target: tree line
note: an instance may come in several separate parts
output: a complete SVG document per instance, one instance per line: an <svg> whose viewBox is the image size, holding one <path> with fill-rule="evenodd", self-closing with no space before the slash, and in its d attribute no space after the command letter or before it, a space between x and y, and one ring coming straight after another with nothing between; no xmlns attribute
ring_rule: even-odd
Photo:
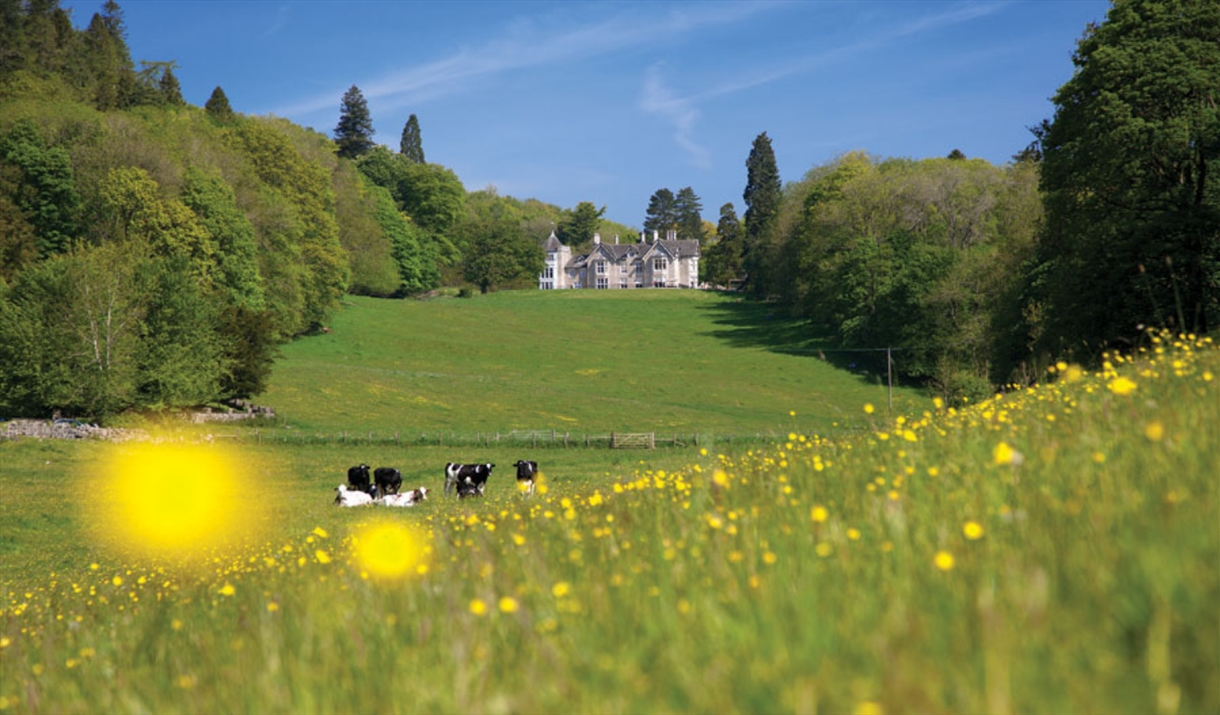
<svg viewBox="0 0 1220 715"><path fill-rule="evenodd" d="M1194 0L1116 0L1103 23L1088 26L1073 55L1075 74L1054 96L1055 115L1032 128L1033 141L1002 167L953 151L944 159L882 159L855 151L812 169L799 181L781 184L770 137L758 135L746 162L745 217L739 222L731 204L722 207L716 242L705 251L704 279L720 285L740 280L751 295L776 301L809 320L844 349L896 347L896 369L953 399L976 398L1004 384L1029 384L1059 358L1093 362L1108 349L1131 349L1151 326L1205 334L1220 323L1220 4Z"/></svg>

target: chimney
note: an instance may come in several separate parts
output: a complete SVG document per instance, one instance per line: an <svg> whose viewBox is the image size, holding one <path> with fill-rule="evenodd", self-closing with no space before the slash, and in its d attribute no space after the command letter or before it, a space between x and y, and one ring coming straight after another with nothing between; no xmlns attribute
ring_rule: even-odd
<svg viewBox="0 0 1220 715"><path fill-rule="evenodd" d="M659 231L655 229L652 232L652 239L654 243L658 241L659 239Z"/></svg>
<svg viewBox="0 0 1220 715"><path fill-rule="evenodd" d="M639 242L641 243L645 243L646 239L646 232L642 230L639 235Z"/></svg>
<svg viewBox="0 0 1220 715"><path fill-rule="evenodd" d="M619 238L618 234L615 234L614 237L614 244L617 245L619 244Z"/></svg>
<svg viewBox="0 0 1220 715"><path fill-rule="evenodd" d="M673 229L668 229L666 235L666 240L672 241L677 239L677 232Z"/></svg>
<svg viewBox="0 0 1220 715"><path fill-rule="evenodd" d="M593 237L593 241L594 245L599 245L601 242L600 234L599 233L595 233Z"/></svg>

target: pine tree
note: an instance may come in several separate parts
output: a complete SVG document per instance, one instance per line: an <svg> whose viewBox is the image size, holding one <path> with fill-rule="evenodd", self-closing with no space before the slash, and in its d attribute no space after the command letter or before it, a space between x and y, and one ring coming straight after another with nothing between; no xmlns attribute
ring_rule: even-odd
<svg viewBox="0 0 1220 715"><path fill-rule="evenodd" d="M166 103L172 106L185 106L186 103L182 95L180 85L171 68L167 66L158 83L159 89Z"/></svg>
<svg viewBox="0 0 1220 715"><path fill-rule="evenodd" d="M678 233L680 238L691 240L703 240L703 220L701 215L702 207L700 199L694 192L692 188L688 186L678 192L675 202L675 210L677 215Z"/></svg>
<svg viewBox="0 0 1220 715"><path fill-rule="evenodd" d="M347 158L357 158L372 149L374 145L372 138L374 131L366 101L358 87L353 84L343 96L341 106L341 115L334 133L339 156Z"/></svg>
<svg viewBox="0 0 1220 715"><path fill-rule="evenodd" d="M650 199L643 226L646 233L656 231L663 237L668 230L677 228L679 219L675 197L672 191L666 188L656 190Z"/></svg>
<svg viewBox="0 0 1220 715"><path fill-rule="evenodd" d="M204 106L206 113L215 120L221 123L228 123L233 121L235 116L228 99L222 88L218 85L213 91Z"/></svg>
<svg viewBox="0 0 1220 715"><path fill-rule="evenodd" d="M745 215L745 232L743 252L744 267L749 276L751 290L757 293L766 292L765 280L761 273L765 263L765 255L771 239L775 221L779 210L782 188L775 157L770 139L764 131L754 140L750 154L746 162L747 182L742 196L747 208Z"/></svg>
<svg viewBox="0 0 1220 715"><path fill-rule="evenodd" d="M422 148L422 144L419 124L416 114L411 114L403 129L400 144L400 153L413 163L425 163L424 153Z"/></svg>

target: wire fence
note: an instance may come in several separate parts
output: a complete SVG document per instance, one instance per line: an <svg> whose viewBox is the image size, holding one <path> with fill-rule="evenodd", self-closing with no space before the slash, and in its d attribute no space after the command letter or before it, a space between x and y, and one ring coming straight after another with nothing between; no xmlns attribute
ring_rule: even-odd
<svg viewBox="0 0 1220 715"><path fill-rule="evenodd" d="M707 447L718 445L749 444L772 442L786 438L786 433L764 432L733 434L702 432L577 432L552 430L523 430L465 433L438 431L357 431L323 432L284 428L256 428L212 435L214 439L230 439L242 443L300 445L369 445L411 447L528 447L532 449L641 449Z"/></svg>

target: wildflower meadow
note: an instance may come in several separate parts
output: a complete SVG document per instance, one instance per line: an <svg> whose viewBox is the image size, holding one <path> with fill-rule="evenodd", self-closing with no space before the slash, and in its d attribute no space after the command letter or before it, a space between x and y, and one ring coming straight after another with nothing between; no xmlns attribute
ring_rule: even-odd
<svg viewBox="0 0 1220 715"><path fill-rule="evenodd" d="M225 522L223 500L201 487L186 500L95 495L113 508L81 512L79 524L57 525L14 503L46 490L88 490L74 469L37 483L17 477L14 465L40 463L48 448L29 441L3 444L4 540L25 543L32 532L48 554L4 566L0 581L0 713L189 712L1056 712L1204 713L1220 711L1220 379L1220 350L1206 337L1161 334L1133 355L1112 355L1098 372L1060 362L1043 384L956 409L928 399L922 411L890 418L867 403L855 407L870 429L851 436L793 432L771 446L693 448L581 474L545 472L537 494L519 494L508 477L492 482L484 500L447 501L439 494L411 510L331 508L334 477L300 479L285 487L272 473L273 449L243 459L190 447L256 470L262 489L282 489L313 508L252 511ZM107 545L93 535L121 500L126 527ZM174 548L158 551L157 533L173 532Z"/></svg>

